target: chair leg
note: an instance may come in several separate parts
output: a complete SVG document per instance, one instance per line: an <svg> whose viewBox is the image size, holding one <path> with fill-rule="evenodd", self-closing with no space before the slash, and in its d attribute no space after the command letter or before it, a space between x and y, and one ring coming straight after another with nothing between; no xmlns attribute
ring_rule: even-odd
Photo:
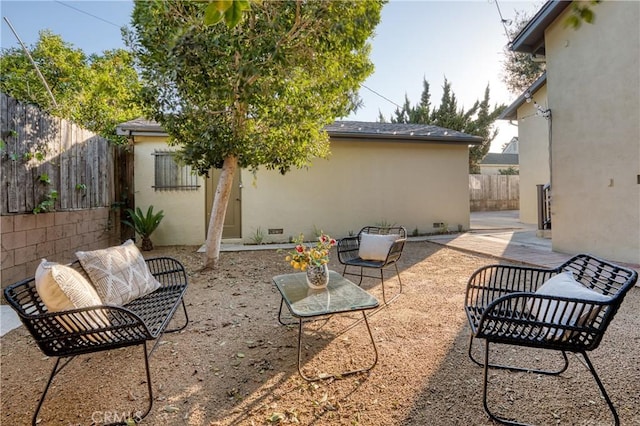
<svg viewBox="0 0 640 426"><path fill-rule="evenodd" d="M32 426L36 426L38 423L38 415L42 407L44 401L54 377L76 357L73 356L69 358L61 365L60 364L62 358L58 357L55 363L45 388L42 394L36 409L32 418ZM144 353L145 369L146 373L148 393L149 399L148 406L145 412L141 414L138 412L130 413L133 420L137 423L146 417L149 413L153 404L153 395L149 363L149 358L150 354L147 350L146 342L142 343ZM117 422L110 425L123 425L129 423L121 422Z"/></svg>
<svg viewBox="0 0 640 426"><path fill-rule="evenodd" d="M358 276L358 274L360 278L358 284L356 285L361 286L364 274L363 273L363 267L358 267L360 268L360 272L359 274L352 272L346 273L348 272L346 272L349 265L346 265L346 263L342 274L343 276L347 275L351 275Z"/></svg>
<svg viewBox="0 0 640 426"><path fill-rule="evenodd" d="M399 293L402 293L403 290L402 283L399 270L396 262L394 262L394 265L398 279L399 283L399 289L400 287Z"/></svg>
<svg viewBox="0 0 640 426"><path fill-rule="evenodd" d="M488 386L488 369L493 367L519 371L535 372L545 374L551 374L556 375L556 373L552 373L541 371L498 366L489 363L489 342L485 340L484 362L480 364L483 368L483 406L485 411L491 419L500 423L508 425L527 426L528 424L505 419L494 414L489 408L487 400ZM597 373L585 351L581 352L581 354L585 360L588 368L597 384L600 391L607 404L612 415L616 426L620 425L618 414ZM476 363L478 363L471 355L471 342L470 340L469 353L470 358ZM563 356L568 363L565 351L563 350ZM562 371L566 369L565 367Z"/></svg>
<svg viewBox="0 0 640 426"><path fill-rule="evenodd" d="M399 283L399 290L397 294L395 294L387 303L385 292L384 282L384 278L383 274L384 268L380 268L380 276L383 295L383 300L385 305L390 303L394 301L401 294L402 294L403 289L399 271L397 265L397 263L394 263L394 265Z"/></svg>
<svg viewBox="0 0 640 426"><path fill-rule="evenodd" d="M620 423L618 415L616 410L612 402L605 389L603 384L598 376L594 367L586 353L587 352L581 352L582 355L586 362L588 367L598 386L613 416L615 425L618 426Z"/></svg>
<svg viewBox="0 0 640 426"><path fill-rule="evenodd" d="M138 422L144 418L148 415L152 407L153 403L153 395L151 379L149 364L149 355L147 348L146 342L143 342L142 346L143 346L145 365L146 374L147 378L147 384L149 401L148 406L146 410L142 415L138 416L136 414L136 422Z"/></svg>
<svg viewBox="0 0 640 426"><path fill-rule="evenodd" d="M185 318L185 323L181 326L180 327L168 330L165 330L165 333L169 333L176 332L180 331L186 328L189 322L189 319L186 307L184 300L184 298L182 298L182 306Z"/></svg>
<svg viewBox="0 0 640 426"><path fill-rule="evenodd" d="M488 367L493 368L510 370L511 371L527 372L539 374L552 375L558 375L567 370L569 363L569 361L565 351L560 351L563 358L563 363L559 370L542 370L523 367L512 366L497 364L489 364ZM471 360L480 367L484 367L485 363L479 361L474 358L472 351L472 347L474 339L474 337L472 333L469 340L468 351L468 355Z"/></svg>
<svg viewBox="0 0 640 426"><path fill-rule="evenodd" d="M48 381L39 401L36 409L32 418L32 425L34 426L38 423L37 420L38 415L54 377L74 358L72 357L67 359L63 365L58 368L60 364L61 359L62 358L58 357L49 377Z"/></svg>
<svg viewBox="0 0 640 426"><path fill-rule="evenodd" d="M525 426L529 426L525 423L521 423L513 421L508 420L497 416L493 414L489 408L487 400L488 382L489 357L489 342L485 340L485 349L483 367L483 406L485 411L491 419L497 422L508 425Z"/></svg>
<svg viewBox="0 0 640 426"><path fill-rule="evenodd" d="M385 305L387 304L385 292L384 281L383 270L381 267L380 272L381 285L383 296L383 301Z"/></svg>

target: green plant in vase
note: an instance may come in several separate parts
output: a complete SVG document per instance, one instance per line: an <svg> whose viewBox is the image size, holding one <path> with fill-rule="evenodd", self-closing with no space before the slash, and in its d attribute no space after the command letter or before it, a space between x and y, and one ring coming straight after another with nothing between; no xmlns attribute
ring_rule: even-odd
<svg viewBox="0 0 640 426"><path fill-rule="evenodd" d="M144 251L148 251L153 250L153 244L149 236L157 229L164 215L162 210L154 214L153 210L153 206L149 206L146 216L138 206L135 210L131 209L125 209L130 219L131 220L122 220L122 223L134 229L135 232L141 236L142 240L141 249Z"/></svg>

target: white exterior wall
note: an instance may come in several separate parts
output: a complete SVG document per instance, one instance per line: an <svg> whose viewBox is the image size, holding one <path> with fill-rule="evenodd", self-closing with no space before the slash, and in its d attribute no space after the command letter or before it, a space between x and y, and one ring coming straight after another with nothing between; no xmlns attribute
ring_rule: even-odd
<svg viewBox="0 0 640 426"><path fill-rule="evenodd" d="M275 171L259 170L254 187L252 175L243 170L242 215L242 233L244 242L250 242L258 227L267 233L269 229L283 229L282 235L265 235L265 242L285 241L303 232L307 238L313 235L314 227L338 238L357 232L364 226L384 222L405 226L409 235L417 228L421 233L434 231L433 222L443 222L456 231L459 225L469 230L468 149L465 145L454 146L414 143L346 141L331 141L332 155L329 160L315 160L308 170L293 170L284 176Z"/></svg>
<svg viewBox="0 0 640 426"><path fill-rule="evenodd" d="M537 190L537 184L546 184L550 182L549 163L549 122L544 118L536 114L536 108L533 102L524 104L517 110L518 122L519 150L520 198L520 221L529 224L537 224L538 219ZM532 99L544 108L547 108L547 93L546 86L542 86L537 92L532 94Z"/></svg>
<svg viewBox="0 0 640 426"><path fill-rule="evenodd" d="M625 262L640 263L640 186L637 181L640 170L640 2L603 2L593 7L596 17L595 24L583 24L577 31L564 26L565 12L546 32L547 78L549 103L553 116L552 162L552 202L553 250L566 253L587 252L609 259Z"/></svg>
<svg viewBox="0 0 640 426"><path fill-rule="evenodd" d="M201 187L197 190L179 190L157 191L153 188L154 182L154 150L170 150L166 143L166 137L152 137L136 136L134 150L135 205L145 213L150 204L154 206L154 213L163 209L164 217L156 231L150 236L154 245L200 245L204 243L206 236L205 223L205 179L198 177Z"/></svg>

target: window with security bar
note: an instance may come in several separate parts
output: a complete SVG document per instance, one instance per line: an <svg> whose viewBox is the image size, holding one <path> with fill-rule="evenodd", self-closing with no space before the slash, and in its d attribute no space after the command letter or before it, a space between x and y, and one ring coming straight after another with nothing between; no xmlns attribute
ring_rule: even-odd
<svg viewBox="0 0 640 426"><path fill-rule="evenodd" d="M191 167L187 165L182 165L177 162L175 158L175 153L171 151L155 151L152 155L154 156L155 178L155 183L153 187L156 191L181 190L196 190L200 187L197 175L192 173Z"/></svg>

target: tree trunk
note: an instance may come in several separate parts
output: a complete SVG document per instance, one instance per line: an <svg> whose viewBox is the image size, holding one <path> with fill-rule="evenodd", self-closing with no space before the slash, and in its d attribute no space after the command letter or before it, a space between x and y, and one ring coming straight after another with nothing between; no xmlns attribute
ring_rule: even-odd
<svg viewBox="0 0 640 426"><path fill-rule="evenodd" d="M238 166L238 159L234 156L230 156L225 158L214 197L210 219L208 227L206 245L206 257L204 269L216 269L219 258L220 246L222 236L226 211L231 192L234 175Z"/></svg>

